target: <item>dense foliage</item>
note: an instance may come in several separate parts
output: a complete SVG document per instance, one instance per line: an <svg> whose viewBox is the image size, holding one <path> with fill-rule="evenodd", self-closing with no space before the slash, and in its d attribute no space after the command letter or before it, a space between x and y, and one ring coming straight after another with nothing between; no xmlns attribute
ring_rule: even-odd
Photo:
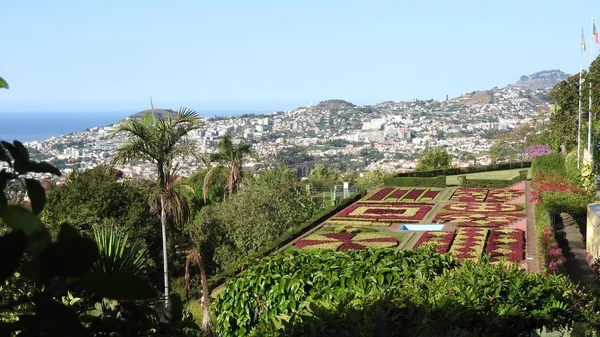
<svg viewBox="0 0 600 337"><path fill-rule="evenodd" d="M9 166L0 170L0 217L2 225L9 228L9 233L0 237L0 251L3 257L0 267L0 335L5 336L16 334L26 336L104 336L109 333L113 336L151 335L158 336L177 336L182 334L185 327L198 328L192 322L182 320L182 302L178 296L171 297L172 305L167 315L154 306L157 296L156 290L141 277L129 271L115 270L108 271L93 267L99 263L100 254L96 242L92 239L81 236L76 229L66 223L61 226L54 241L38 216L46 202L45 192L39 181L27 177L29 173L49 173L60 175L59 171L47 163L30 161L27 149L16 140L13 144L2 141L0 148L0 160ZM24 184L31 202L30 209L17 205L9 204L5 194L5 188L10 181L17 181ZM78 297L72 294L84 295Z"/></svg>
<svg viewBox="0 0 600 337"><path fill-rule="evenodd" d="M552 328L566 327L581 318L574 293L575 287L563 276L544 277L534 274L528 275L518 267L469 262L461 266L449 255L439 255L428 249L413 251L384 250L367 250L360 251L307 253L300 251L287 252L264 260L227 284L226 289L220 293L215 304L218 328L221 334L243 336L250 332L259 335L279 336L283 335L302 336L312 331L312 335L333 336L348 336L376 331L380 335L419 336L445 335L454 330L458 336L472 336L474 332L487 336L528 335L530 331L543 325Z"/></svg>
<svg viewBox="0 0 600 337"><path fill-rule="evenodd" d="M69 224L85 235L92 236L95 228L108 227L128 233L135 233L136 237L147 240L147 244L151 244L157 232L159 221L157 217L151 216L149 202L149 185L120 179L116 171L107 166L99 166L92 169L74 172L69 175L65 183L51 187L48 194L46 207L41 215L42 219L51 230L56 232L62 224Z"/></svg>
<svg viewBox="0 0 600 337"><path fill-rule="evenodd" d="M209 263L212 270L216 271L234 263L247 254L260 249L289 230L299 225L318 211L317 205L312 197L306 191L296 176L295 171L283 166L263 171L256 179L246 181L235 194L221 203L217 203L202 209L193 224L188 226L188 230L197 245L201 246L204 254Z"/></svg>
<svg viewBox="0 0 600 337"><path fill-rule="evenodd" d="M535 176L539 172L552 172L562 176L566 176L565 162L565 158L559 153L553 153L545 155L536 157L532 162L531 168L532 170L532 175Z"/></svg>

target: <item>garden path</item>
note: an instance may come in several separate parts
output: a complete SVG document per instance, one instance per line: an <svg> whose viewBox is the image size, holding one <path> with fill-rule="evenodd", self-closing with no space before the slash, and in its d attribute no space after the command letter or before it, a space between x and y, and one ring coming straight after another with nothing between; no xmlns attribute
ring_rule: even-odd
<svg viewBox="0 0 600 337"><path fill-rule="evenodd" d="M561 213L562 225L565 236L565 240L559 240L559 244L563 250L563 254L567 260L564 264L564 266L571 280L582 285L589 285L595 281L595 275L591 268L586 261L586 251L585 242L583 242L579 227L577 223L572 216L566 213Z"/></svg>
<svg viewBox="0 0 600 337"><path fill-rule="evenodd" d="M525 184L525 193L526 199L525 199L527 215L526 219L526 251L527 271L530 273L536 273L540 271L538 258L537 247L537 239L534 210L531 203L531 198L530 183L528 180Z"/></svg>

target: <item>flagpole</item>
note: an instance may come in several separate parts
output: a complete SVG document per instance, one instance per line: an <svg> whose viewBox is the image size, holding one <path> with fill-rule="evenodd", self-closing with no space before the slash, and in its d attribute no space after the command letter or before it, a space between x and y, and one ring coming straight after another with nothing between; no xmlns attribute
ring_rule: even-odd
<svg viewBox="0 0 600 337"><path fill-rule="evenodd" d="M592 83L591 78L588 80L589 86L589 99L588 122L588 142L587 146L588 158L591 163L592 160L591 145L592 139L591 141L592 123ZM588 76L591 72L591 68L593 53L593 47L594 41L591 41L590 46L590 66L588 72ZM594 20L592 17L591 24L592 33L590 37L594 39Z"/></svg>
<svg viewBox="0 0 600 337"><path fill-rule="evenodd" d="M579 170L580 164L581 139L581 126L582 104L582 99L581 101L582 93L582 73L583 47L583 43L585 43L583 29L582 27L582 41L580 44L580 54L579 89L579 99L578 104L579 102L578 113L578 128L577 151L577 167Z"/></svg>

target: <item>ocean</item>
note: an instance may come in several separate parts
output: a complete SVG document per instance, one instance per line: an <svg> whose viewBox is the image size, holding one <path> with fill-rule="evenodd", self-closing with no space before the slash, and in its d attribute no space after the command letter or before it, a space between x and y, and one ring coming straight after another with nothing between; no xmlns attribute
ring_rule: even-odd
<svg viewBox="0 0 600 337"><path fill-rule="evenodd" d="M131 112L27 112L14 113L2 112L0 115L0 140L10 141L17 140L24 142L47 139L51 137L57 137L66 134L80 132L92 127L103 126L113 124L132 114ZM248 112L242 111L221 111L219 112L200 112L200 116L228 116L239 115ZM264 112L254 112L257 113L266 113Z"/></svg>

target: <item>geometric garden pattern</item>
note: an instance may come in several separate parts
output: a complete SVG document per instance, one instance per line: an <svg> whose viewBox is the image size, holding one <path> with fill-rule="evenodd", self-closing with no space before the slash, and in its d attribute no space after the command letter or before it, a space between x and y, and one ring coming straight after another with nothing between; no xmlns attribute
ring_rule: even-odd
<svg viewBox="0 0 600 337"><path fill-rule="evenodd" d="M526 217L526 210L522 204L512 203L525 193L521 189L457 188L447 201L437 206L437 212L428 222L456 225L456 230L427 231L416 234L418 238L413 248L432 244L439 253L451 253L461 260L470 259L477 259L484 253L490 255L490 261L513 261L518 262L524 260L525 234L523 230L507 226ZM331 233L318 232L296 242L296 247L304 249L330 249L337 250L397 247L399 241L388 233L397 229L402 224L419 224L432 211L444 189L436 188L421 188L385 187L371 193L366 197L344 209L326 221L327 228L344 228L349 232ZM361 228L370 229L363 234Z"/></svg>

